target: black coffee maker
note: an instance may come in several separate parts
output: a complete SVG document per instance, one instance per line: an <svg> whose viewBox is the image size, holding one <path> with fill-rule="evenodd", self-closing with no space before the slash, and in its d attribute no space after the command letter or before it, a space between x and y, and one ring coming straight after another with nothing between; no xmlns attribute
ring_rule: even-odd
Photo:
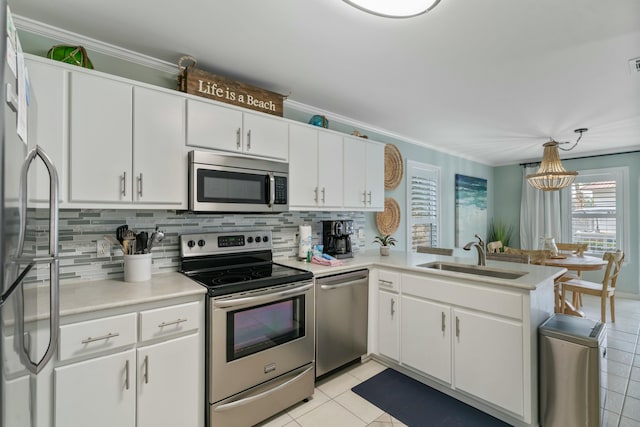
<svg viewBox="0 0 640 427"><path fill-rule="evenodd" d="M335 220L333 221L322 221L323 252L336 258L348 258L353 257L351 245L351 236L353 233L353 220Z"/></svg>

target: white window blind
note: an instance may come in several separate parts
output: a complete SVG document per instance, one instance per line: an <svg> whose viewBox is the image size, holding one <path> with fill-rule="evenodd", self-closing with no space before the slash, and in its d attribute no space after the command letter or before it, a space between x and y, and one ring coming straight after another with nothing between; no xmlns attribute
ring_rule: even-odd
<svg viewBox="0 0 640 427"><path fill-rule="evenodd" d="M407 236L408 250L415 253L417 246L439 247L439 229L440 169L434 166L412 161L407 161L407 212L411 212L408 216Z"/></svg>
<svg viewBox="0 0 640 427"><path fill-rule="evenodd" d="M564 235L574 243L588 243L588 253L599 257L605 252L623 248L624 210L625 202L624 189L624 167L606 170L590 171L580 171L574 183L570 186L569 201L570 223L566 224L568 228L563 227Z"/></svg>

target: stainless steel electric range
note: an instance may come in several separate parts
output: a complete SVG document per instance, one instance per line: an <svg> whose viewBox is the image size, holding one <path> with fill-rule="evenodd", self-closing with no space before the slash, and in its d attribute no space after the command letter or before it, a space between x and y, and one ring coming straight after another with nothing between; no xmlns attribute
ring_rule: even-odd
<svg viewBox="0 0 640 427"><path fill-rule="evenodd" d="M206 390L208 426L243 427L252 425L312 395L314 390L314 291L311 273L272 262L271 231L236 232L187 234L180 237L181 272L207 288L206 331Z"/></svg>

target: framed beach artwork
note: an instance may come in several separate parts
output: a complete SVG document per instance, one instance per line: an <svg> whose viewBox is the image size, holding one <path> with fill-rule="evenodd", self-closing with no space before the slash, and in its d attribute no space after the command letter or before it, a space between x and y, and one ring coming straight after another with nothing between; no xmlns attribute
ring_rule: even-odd
<svg viewBox="0 0 640 427"><path fill-rule="evenodd" d="M487 228L487 180L485 179L456 174L455 177L455 231L456 247L461 247L470 241L475 240L474 235L477 234L484 238Z"/></svg>

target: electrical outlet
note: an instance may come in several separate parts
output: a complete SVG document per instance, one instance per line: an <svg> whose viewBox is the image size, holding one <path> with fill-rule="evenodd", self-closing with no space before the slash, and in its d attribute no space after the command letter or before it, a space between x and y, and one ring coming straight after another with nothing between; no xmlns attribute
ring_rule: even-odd
<svg viewBox="0 0 640 427"><path fill-rule="evenodd" d="M108 242L104 240L97 240L96 245L96 249L97 257L106 257L110 256L111 248L111 244Z"/></svg>
<svg viewBox="0 0 640 427"><path fill-rule="evenodd" d="M358 229L358 238L360 239L364 239L365 237L365 232L363 228L359 228L361 229Z"/></svg>

